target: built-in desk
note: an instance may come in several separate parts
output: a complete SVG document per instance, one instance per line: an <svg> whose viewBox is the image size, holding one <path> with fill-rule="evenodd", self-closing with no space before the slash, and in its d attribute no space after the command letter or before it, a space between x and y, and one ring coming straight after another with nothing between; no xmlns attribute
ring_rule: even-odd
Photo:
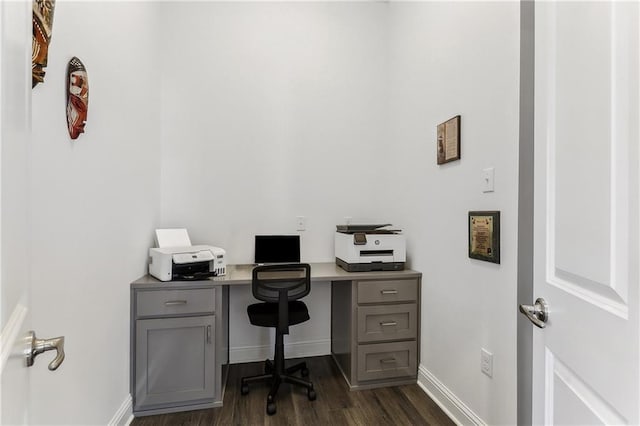
<svg viewBox="0 0 640 426"><path fill-rule="evenodd" d="M222 406L228 361L228 326L229 286L251 284L253 265L227 265L227 275L200 281L178 282L162 282L148 275L131 283L131 316L130 385L134 415L139 416ZM410 270L348 273L333 263L311 263L311 282L332 282L332 320L331 352L350 387L356 389L416 382L419 353L419 330L421 273Z"/></svg>

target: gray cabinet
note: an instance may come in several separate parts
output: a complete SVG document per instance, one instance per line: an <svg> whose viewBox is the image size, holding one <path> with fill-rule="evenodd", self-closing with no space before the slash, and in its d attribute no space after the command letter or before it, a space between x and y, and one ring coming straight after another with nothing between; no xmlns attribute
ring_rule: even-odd
<svg viewBox="0 0 640 426"><path fill-rule="evenodd" d="M420 278L392 279L387 278L332 282L332 354L338 366L352 389L358 389L412 383L417 380L417 369L419 344Z"/></svg>
<svg viewBox="0 0 640 426"><path fill-rule="evenodd" d="M212 334L215 329L215 317L210 315L193 317L176 318L145 319L136 321L136 387L135 391L136 409L142 410L155 408L169 404L177 404L212 401L214 397L214 356Z"/></svg>
<svg viewBox="0 0 640 426"><path fill-rule="evenodd" d="M133 402L133 412L137 416L212 407L221 405L221 365L227 362L224 340L226 332L221 329L222 318L218 318L224 311L221 300L227 293L223 289L209 285L205 289L196 284L174 283L167 286L160 285L142 289L132 288L131 391Z"/></svg>

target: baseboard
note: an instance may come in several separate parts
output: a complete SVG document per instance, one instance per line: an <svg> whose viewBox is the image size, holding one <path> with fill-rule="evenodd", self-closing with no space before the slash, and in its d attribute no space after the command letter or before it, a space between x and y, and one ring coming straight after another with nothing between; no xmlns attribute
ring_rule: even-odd
<svg viewBox="0 0 640 426"><path fill-rule="evenodd" d="M126 399L123 402L108 424L108 426L126 426L130 425L133 420L132 407L132 400L131 395L127 395Z"/></svg>
<svg viewBox="0 0 640 426"><path fill-rule="evenodd" d="M331 342L329 338L324 340L297 342L285 344L285 358L294 358L329 355L331 350ZM262 361L273 356L273 345L263 345L261 346L233 347L229 349L229 362L232 364L250 362Z"/></svg>
<svg viewBox="0 0 640 426"><path fill-rule="evenodd" d="M418 373L418 384L441 409L458 425L476 425L483 426L487 424L478 416L461 400L422 365L419 366Z"/></svg>

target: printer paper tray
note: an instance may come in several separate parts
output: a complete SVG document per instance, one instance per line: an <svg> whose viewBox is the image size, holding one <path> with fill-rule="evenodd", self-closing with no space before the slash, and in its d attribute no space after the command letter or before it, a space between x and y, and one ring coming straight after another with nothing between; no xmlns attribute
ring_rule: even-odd
<svg viewBox="0 0 640 426"><path fill-rule="evenodd" d="M404 270L405 262L382 262L360 263L348 263L336 257L336 264L348 272L358 272L381 271L395 271Z"/></svg>
<svg viewBox="0 0 640 426"><path fill-rule="evenodd" d="M360 233L373 234L395 234L401 232L401 230L393 229L379 229L388 226L392 226L392 224L350 224L348 225L336 225L336 230L341 233L348 234Z"/></svg>

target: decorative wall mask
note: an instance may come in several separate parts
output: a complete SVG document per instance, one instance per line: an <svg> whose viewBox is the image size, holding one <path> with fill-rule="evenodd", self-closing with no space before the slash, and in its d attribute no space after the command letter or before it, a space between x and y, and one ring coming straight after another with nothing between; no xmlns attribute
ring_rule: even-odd
<svg viewBox="0 0 640 426"><path fill-rule="evenodd" d="M45 68L47 66L48 48L51 38L53 20L55 5L55 0L33 0L32 25L32 88L39 83L44 82Z"/></svg>
<svg viewBox="0 0 640 426"><path fill-rule="evenodd" d="M80 134L84 132L84 128L87 117L89 94L88 78L86 69L83 63L77 57L73 57L69 62L67 70L67 117L68 129L71 139L77 139Z"/></svg>

